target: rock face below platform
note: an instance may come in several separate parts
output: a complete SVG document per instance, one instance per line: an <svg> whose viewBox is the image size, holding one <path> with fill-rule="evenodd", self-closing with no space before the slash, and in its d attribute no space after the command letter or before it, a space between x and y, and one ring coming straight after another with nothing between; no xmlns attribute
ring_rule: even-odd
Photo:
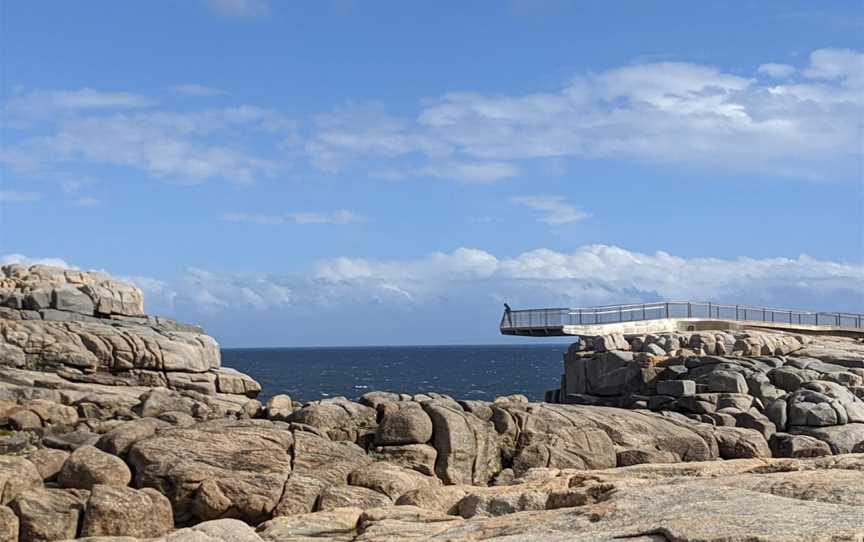
<svg viewBox="0 0 864 542"><path fill-rule="evenodd" d="M573 345L565 356L561 389L546 394L549 401L679 413L693 419L719 426L745 428L758 431L775 447L774 454L814 454L818 448L803 444L814 438L825 443L833 453L864 451L864 344L861 339L823 335L812 336L760 330L729 332L715 331L618 337L584 338Z"/></svg>

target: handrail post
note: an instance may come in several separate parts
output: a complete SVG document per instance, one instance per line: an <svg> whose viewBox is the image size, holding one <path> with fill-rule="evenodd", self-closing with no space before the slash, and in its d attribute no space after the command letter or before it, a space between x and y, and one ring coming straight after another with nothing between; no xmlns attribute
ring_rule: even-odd
<svg viewBox="0 0 864 542"><path fill-rule="evenodd" d="M708 317L709 319L713 318L712 313L712 309L711 302L708 302Z"/></svg>
<svg viewBox="0 0 864 542"><path fill-rule="evenodd" d="M645 320L646 320L646 307L644 302L642 305L642 319Z"/></svg>
<svg viewBox="0 0 864 542"><path fill-rule="evenodd" d="M741 319L739 317L739 305L736 304L735 311L735 319L737 320Z"/></svg>
<svg viewBox="0 0 864 542"><path fill-rule="evenodd" d="M669 307L669 302L665 303L665 316L668 320L670 318Z"/></svg>

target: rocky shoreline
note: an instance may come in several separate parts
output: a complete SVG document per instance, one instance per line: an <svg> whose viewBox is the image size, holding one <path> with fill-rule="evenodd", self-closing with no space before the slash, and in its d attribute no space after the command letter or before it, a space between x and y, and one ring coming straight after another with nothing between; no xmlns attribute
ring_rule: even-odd
<svg viewBox="0 0 864 542"><path fill-rule="evenodd" d="M301 404L278 394L262 405L256 398L261 387L250 377L221 366L218 343L196 327L145 314L141 292L133 286L96 273L13 265L0 271L0 542L80 539L201 541L590 540L864 540L864 346L857 339L759 332L599 338L576 343L567 354L562 387L537 404L515 394L489 402L462 400L434 393L410 395L378 391L353 401L340 397Z"/></svg>

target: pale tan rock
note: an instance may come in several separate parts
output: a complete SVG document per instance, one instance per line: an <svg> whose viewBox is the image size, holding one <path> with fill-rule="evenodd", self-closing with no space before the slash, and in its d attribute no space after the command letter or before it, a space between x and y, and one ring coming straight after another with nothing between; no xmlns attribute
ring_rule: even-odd
<svg viewBox="0 0 864 542"><path fill-rule="evenodd" d="M424 444L408 444L410 445L378 447L374 449L374 455L377 459L400 466L405 468L414 470L424 475L435 476L435 465L437 456L437 452L434 447Z"/></svg>
<svg viewBox="0 0 864 542"><path fill-rule="evenodd" d="M324 511L339 508L350 507L359 508L363 510L392 505L393 501L386 495L378 491L358 486L332 486L323 490L319 498L318 505L318 511Z"/></svg>
<svg viewBox="0 0 864 542"><path fill-rule="evenodd" d="M0 505L7 504L20 494L29 490L43 487L42 477L34 464L22 457L12 456L0 456Z"/></svg>
<svg viewBox="0 0 864 542"><path fill-rule="evenodd" d="M81 530L81 536L130 536L142 538L149 538L161 536L173 530L174 526L171 504L165 496L150 488L138 490L126 487L115 487L103 485L95 485L91 492L84 515Z"/></svg>
<svg viewBox="0 0 864 542"><path fill-rule="evenodd" d="M68 458L70 454L66 451L47 448L41 448L30 453L25 457L35 466L43 481L53 480L59 473L63 465Z"/></svg>
<svg viewBox="0 0 864 542"><path fill-rule="evenodd" d="M358 468L350 473L348 480L350 485L365 487L385 494L393 500L397 499L406 492L419 488L440 485L441 481L437 477L423 475L415 471L384 462L375 462Z"/></svg>
<svg viewBox="0 0 864 542"><path fill-rule="evenodd" d="M445 514L455 515L459 513L458 504L467 493L472 486L460 486L453 485L449 486L427 487L409 491L400 496L396 501L396 505L402 505L418 507L424 509Z"/></svg>
<svg viewBox="0 0 864 542"><path fill-rule="evenodd" d="M19 521L13 510L5 506L0 506L0 542L18 542L19 538Z"/></svg>
<svg viewBox="0 0 864 542"><path fill-rule="evenodd" d="M291 431L264 420L226 420L201 423L188 428L174 428L162 430L155 436L136 442L130 449L127 460L136 473L136 486L141 487L154 487L171 500L176 522L217 519L229 514L252 523L260 522L269 517L281 498L286 481L292 469L290 453L294 440Z"/></svg>
<svg viewBox="0 0 864 542"><path fill-rule="evenodd" d="M349 542L354 538L358 521L362 512L360 508L338 508L331 510L291 516L284 516L275 518L260 525L257 530L259 535L264 539L276 542L296 542L322 538L334 542Z"/></svg>
<svg viewBox="0 0 864 542"><path fill-rule="evenodd" d="M64 463L58 475L58 483L65 488L90 489L97 484L103 484L123 487L128 485L131 480L131 473L127 465L119 458L103 451L93 446L82 446L74 451Z"/></svg>
<svg viewBox="0 0 864 542"><path fill-rule="evenodd" d="M235 519L222 519L203 522L192 527L178 530L164 537L159 538L157 542L261 542L262 540L255 532L254 528L243 522Z"/></svg>
<svg viewBox="0 0 864 542"><path fill-rule="evenodd" d="M89 492L85 490L71 489L31 489L20 494L11 502L10 506L19 518L20 526L20 533L19 538L21 542L30 542L76 538L80 519L84 511Z"/></svg>

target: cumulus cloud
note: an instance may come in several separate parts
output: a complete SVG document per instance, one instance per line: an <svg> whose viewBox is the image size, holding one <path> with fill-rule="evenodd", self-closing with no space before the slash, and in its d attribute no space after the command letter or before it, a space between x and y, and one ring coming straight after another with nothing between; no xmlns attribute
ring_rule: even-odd
<svg viewBox="0 0 864 542"><path fill-rule="evenodd" d="M218 14L228 17L257 17L269 14L270 10L270 3L266 0L206 0L209 7Z"/></svg>
<svg viewBox="0 0 864 542"><path fill-rule="evenodd" d="M759 304L803 309L864 311L864 265L820 260L803 255L795 258L686 258L660 251L649 254L606 245L589 245L568 253L541 248L508 257L473 248L459 248L450 252L436 252L415 259L381 260L368 258L338 257L319 261L311 271L288 274L227 274L197 269L189 270L182 286L171 290L184 292L185 303L213 308L287 309L312 313L376 306L421 311L444 305L457 310L473 310L478 306L496 306L505 299L515 307L556 306L577 306L676 299Z"/></svg>
<svg viewBox="0 0 864 542"><path fill-rule="evenodd" d="M330 212L295 212L282 215L275 215L240 213L227 213L222 216L223 220L230 222L250 223L262 225L278 225L292 223L304 225L309 224L320 224L343 225L365 221L365 218L346 209L341 209Z"/></svg>
<svg viewBox="0 0 864 542"><path fill-rule="evenodd" d="M853 176L861 151L859 122L864 101L861 53L849 50L823 49L812 52L802 70L780 64L762 64L754 74L786 78L781 82L725 72L717 67L677 62L642 63L576 76L558 90L521 95L493 95L455 91L424 102L416 118L395 118L379 108L367 108L361 116L352 108L334 111L318 124L305 148L313 164L324 169L339 169L353 163L397 178L401 171L430 175L438 163L510 165L509 173L487 176L490 181L517 174L521 161L556 158L615 158L809 177Z"/></svg>
<svg viewBox="0 0 864 542"><path fill-rule="evenodd" d="M510 199L511 203L528 207L542 213L538 221L553 225L567 224L583 220L592 216L568 202L566 197L560 196L518 196Z"/></svg>

